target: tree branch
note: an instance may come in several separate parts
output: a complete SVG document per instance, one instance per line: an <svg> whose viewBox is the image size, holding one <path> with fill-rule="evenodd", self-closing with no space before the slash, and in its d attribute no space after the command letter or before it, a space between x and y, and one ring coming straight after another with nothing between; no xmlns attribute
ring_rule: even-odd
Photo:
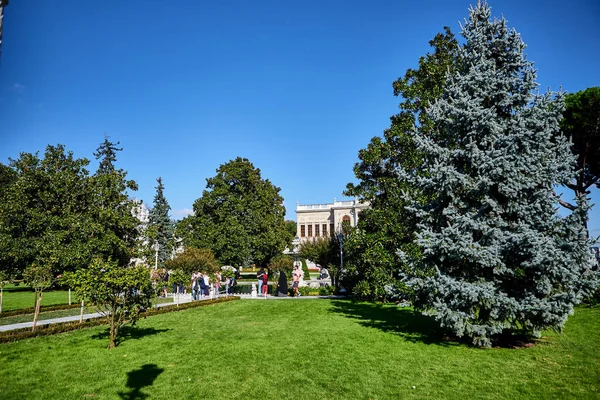
<svg viewBox="0 0 600 400"><path fill-rule="evenodd" d="M559 204L564 207L572 211L573 211L577 208L575 206L561 199L559 199Z"/></svg>

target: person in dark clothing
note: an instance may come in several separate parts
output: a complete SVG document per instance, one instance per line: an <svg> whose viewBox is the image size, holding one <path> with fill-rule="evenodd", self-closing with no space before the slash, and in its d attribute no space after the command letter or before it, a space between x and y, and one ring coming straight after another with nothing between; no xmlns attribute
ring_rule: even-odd
<svg viewBox="0 0 600 400"><path fill-rule="evenodd" d="M203 298L206 294L206 286L203 273L202 275L201 273L199 277L198 276L198 281L200 290L200 294L199 298Z"/></svg>

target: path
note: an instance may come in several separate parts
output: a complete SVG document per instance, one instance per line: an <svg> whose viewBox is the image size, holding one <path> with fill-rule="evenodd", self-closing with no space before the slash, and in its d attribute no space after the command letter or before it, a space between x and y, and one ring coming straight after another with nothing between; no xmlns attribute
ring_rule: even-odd
<svg viewBox="0 0 600 400"><path fill-rule="evenodd" d="M80 320L80 315L74 315L65 317L45 319L43 320L38 320L36 326L46 325L50 324L78 321ZM33 326L33 322L32 321L28 322L19 323L4 325L0 325L0 332L13 330L25 328L30 328ZM83 320L98 318L104 315L98 312L96 313L83 314ZM186 296L184 295L180 297L179 304L191 302L191 296ZM171 303L163 303L155 305L158 307L170 306L178 303L176 301Z"/></svg>
<svg viewBox="0 0 600 400"><path fill-rule="evenodd" d="M239 294L233 296L238 296L242 299L249 300L288 300L292 299L299 300L303 299L336 298L347 298L344 296L307 296L293 297L289 296L285 297L274 296L260 297L253 297L249 294ZM80 317L79 315L72 316L39 320L36 325L38 326L59 323L79 321ZM0 325L0 332L32 327L34 322L24 322L22 323L4 325ZM100 313L83 314L83 320L92 319L104 316ZM187 295L183 295L180 299L179 304L191 302L191 296ZM175 302L171 303L165 303L157 304L157 307L171 306L178 303ZM210 298L206 298L199 301L210 300Z"/></svg>

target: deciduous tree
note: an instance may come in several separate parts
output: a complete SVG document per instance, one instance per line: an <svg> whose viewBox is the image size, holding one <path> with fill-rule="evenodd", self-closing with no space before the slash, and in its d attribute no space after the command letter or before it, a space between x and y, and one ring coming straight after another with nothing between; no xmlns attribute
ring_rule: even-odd
<svg viewBox="0 0 600 400"><path fill-rule="evenodd" d="M3 176L9 176L12 183L5 185L0 204L0 267L10 276L20 277L28 266L36 264L51 268L53 273L57 274L64 270L73 270L84 266L89 260L90 221L89 217L90 199L90 185L88 172L85 168L88 164L88 160L74 158L72 152L67 152L63 145L53 146L48 145L42 159L36 154L22 153L18 160L10 160L9 169Z"/></svg>
<svg viewBox="0 0 600 400"><path fill-rule="evenodd" d="M600 87L592 87L585 90L566 95L565 100L566 109L561 122L561 133L572 141L571 149L577 161L577 171L573 180L566 185L575 192L575 196L580 195L588 195L591 187L600 185ZM575 209L574 205L561 200L561 204L571 210Z"/></svg>
<svg viewBox="0 0 600 400"><path fill-rule="evenodd" d="M259 169L254 167L249 160L239 157L220 166L215 177L207 179L207 186L201 198L195 201L193 207L195 213L179 222L179 230L188 246L211 249L219 260L225 264L246 266L255 263L265 267L272 257L282 252L286 244L286 230L284 222L285 210L279 188L275 186L267 179L263 179Z"/></svg>
<svg viewBox="0 0 600 400"><path fill-rule="evenodd" d="M219 264L213 253L210 249L201 249L190 247L186 247L183 252L177 254L175 258L166 262L166 266L170 269L175 270L180 270L191 277L193 273L199 272L212 274L219 270Z"/></svg>
<svg viewBox="0 0 600 400"><path fill-rule="evenodd" d="M366 148L359 151L359 162L353 167L358 184L348 184L345 195L360 198L362 202L370 203L370 208L362 211L357 230L351 230L344 246L346 254L346 271L343 284L350 290L358 284L370 294L362 297L372 299L384 299L388 296L385 287L389 285L403 286L397 282L400 260L396 254L399 248L414 255L419 253L418 247L412 244L417 219L404 208L409 204L406 192L412 192L415 197L417 188L413 184L396 173L396 169L416 170L422 164L423 156L417 147L411 132L418 131L420 135L434 135L429 115L425 112L427 107L442 95L448 73L456 68L459 56L459 45L450 29L446 26L443 32L436 35L429 43L433 51L420 58L418 69L408 69L403 77L399 78L393 83L394 95L402 99L399 105L400 112L392 117L390 127L384 131L383 137L374 137Z"/></svg>
<svg viewBox="0 0 600 400"><path fill-rule="evenodd" d="M327 268L329 271L333 286L338 286L340 273L340 244L337 236L333 236L331 237L316 237L311 240L307 240L301 243L298 250L299 256L304 259L308 259L323 268Z"/></svg>
<svg viewBox="0 0 600 400"><path fill-rule="evenodd" d="M131 267L124 267L113 261L105 261L96 257L88 267L80 269L75 272L66 273L62 278L64 282L74 289L77 295L91 305L98 307L99 311L105 315L109 322L109 343L108 348L115 348L118 344L118 336L120 328L128 323L134 324L141 311L150 306L153 291L148 268L143 266Z"/></svg>
<svg viewBox="0 0 600 400"><path fill-rule="evenodd" d="M24 278L25 283L31 287L35 292L34 315L32 331L35 331L40 309L43 294L44 290L49 289L53 285L56 280L50 265L44 265L34 264L29 266L25 269Z"/></svg>

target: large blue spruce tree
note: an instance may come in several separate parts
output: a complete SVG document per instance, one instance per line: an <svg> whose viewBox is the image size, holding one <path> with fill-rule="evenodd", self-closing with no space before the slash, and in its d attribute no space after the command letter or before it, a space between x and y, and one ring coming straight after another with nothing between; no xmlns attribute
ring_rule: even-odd
<svg viewBox="0 0 600 400"><path fill-rule="evenodd" d="M420 219L416 242L423 249L420 259L406 259L412 269L405 279L415 293L414 303L416 308L434 316L440 324L458 336L471 338L475 345L490 346L493 339L501 335L520 333L537 336L545 328L561 329L574 306L594 284L589 267L588 247L584 226L589 206L583 195L578 200L578 207L568 219L558 217L553 187L568 183L574 172L574 162L567 140L556 134L564 107L563 93L537 94L536 71L524 54L525 45L516 31L508 28L505 19L492 20L490 6L481 3L472 9L461 34L467 39L461 50L460 66L449 75L443 96L426 110L436 130L430 135L414 134L419 149L427 156L420 170L399 170L402 179L412 179L428 201L414 201L410 208Z"/></svg>

